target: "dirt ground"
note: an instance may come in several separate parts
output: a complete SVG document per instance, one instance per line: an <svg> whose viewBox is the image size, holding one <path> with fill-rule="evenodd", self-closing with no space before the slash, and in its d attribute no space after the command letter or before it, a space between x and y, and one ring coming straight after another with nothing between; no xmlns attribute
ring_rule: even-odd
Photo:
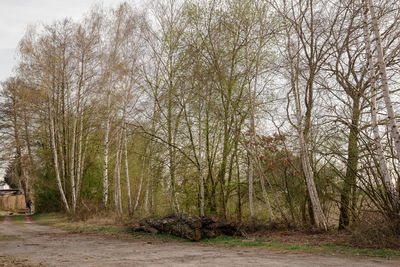
<svg viewBox="0 0 400 267"><path fill-rule="evenodd" d="M94 235L71 233L58 229L46 226L38 225L27 216L24 222L15 222L9 217L0 217L0 266L231 266L350 266L354 267L379 266L400 266L400 260L389 260L378 258L369 258L323 255L272 251L267 249L253 248L234 248L219 246L207 246L195 243L161 242L150 242L119 239Z"/></svg>

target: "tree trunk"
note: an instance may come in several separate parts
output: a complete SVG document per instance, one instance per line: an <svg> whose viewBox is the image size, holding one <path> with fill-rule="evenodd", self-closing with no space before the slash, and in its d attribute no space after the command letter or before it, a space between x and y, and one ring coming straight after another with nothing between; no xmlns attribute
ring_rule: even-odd
<svg viewBox="0 0 400 267"><path fill-rule="evenodd" d="M352 121L350 126L350 130L348 138L348 153L346 171L342 190L341 194L339 226L338 227L339 230L343 229L349 225L350 219L349 209L350 205L351 189L355 190L356 184L358 159L359 157L358 141L359 133L358 134L360 111L359 104L360 100L360 96L356 91L353 96Z"/></svg>
<svg viewBox="0 0 400 267"><path fill-rule="evenodd" d="M229 145L230 147L229 140L229 134L227 123L225 119L224 124L223 142L222 161L219 170L218 174L218 178L220 186L220 198L222 213L223 218L226 219L226 215L225 196L225 183L226 169L229 151L230 150Z"/></svg>
<svg viewBox="0 0 400 267"><path fill-rule="evenodd" d="M78 178L77 176L77 180L76 193L77 191L76 198L77 201L78 203L79 199L81 191L81 187L83 178L85 162L86 157L86 153L88 146L89 137L89 133L88 132L85 138L85 143L83 152L79 166L78 170L79 174ZM83 130L82 128L81 130ZM90 126L89 127L90 129Z"/></svg>
<svg viewBox="0 0 400 267"><path fill-rule="evenodd" d="M327 230L328 228L327 221L323 212L321 204L318 195L314 179L314 174L311 166L307 144L305 140L302 115L301 116L300 95L298 89L298 85L296 84L295 69L291 60L291 68L290 72L292 77L291 78L291 84L292 90L295 100L295 104L297 123L297 127L300 149L300 154L303 172L305 177L308 191L309 195L312 205L314 213L316 223L321 229ZM291 49L289 45L289 51Z"/></svg>
<svg viewBox="0 0 400 267"><path fill-rule="evenodd" d="M115 212L122 216L121 192L120 178L121 160L121 145L122 133L120 130L117 136L116 147L116 153L114 171L114 188L113 192L114 198L114 206Z"/></svg>
<svg viewBox="0 0 400 267"><path fill-rule="evenodd" d="M375 38L376 44L377 57L377 61L379 68L379 73L381 77L382 87L383 94L390 126L390 130L395 146L398 161L400 161L400 136L396 121L395 115L392 103L388 86L388 80L386 70L386 64L384 60L383 49L382 50L381 38L377 18L375 13L375 9L372 3L372 0L367 0L368 6L371 14L372 26Z"/></svg>
<svg viewBox="0 0 400 267"><path fill-rule="evenodd" d="M389 198L395 208L397 207L397 199L394 187L392 183L392 178L388 169L384 155L381 139L379 131L376 106L377 92L375 84L376 78L373 59L371 48L370 35L368 29L368 7L364 2L363 6L364 20L364 25L363 29L364 33L364 38L366 49L367 60L368 60L367 64L369 72L371 88L371 118L374 137L374 143L377 150L377 154L379 165L380 170L383 176L385 188ZM391 105L391 104L386 102L391 99L389 98L388 91L385 98L385 103ZM384 66L384 62L380 62L379 67L381 70L381 73ZM377 25L376 17L374 12L373 18L375 19L374 31ZM382 49L380 45L380 50L381 58L383 61ZM367 3L372 7L372 3ZM377 37L376 33L375 31L375 37ZM377 50L379 50L378 45L377 46ZM371 17L372 15L372 9L371 11ZM378 55L378 61L380 60ZM384 71L385 75L387 73ZM400 154L397 152L398 156ZM385 88L382 89L385 91ZM386 90L388 89L386 86ZM379 31L378 36L379 38ZM386 84L387 86L387 79Z"/></svg>
<svg viewBox="0 0 400 267"><path fill-rule="evenodd" d="M122 153L121 145L122 139L122 133L121 131L118 143L118 147L117 168L117 190L118 206L119 212L122 216L123 213L122 204L122 200L121 181L121 171Z"/></svg>
<svg viewBox="0 0 400 267"><path fill-rule="evenodd" d="M138 206L141 194L142 188L144 177L145 169L145 165L146 159L148 155L147 154L147 149L146 147L145 153L143 157L142 164L141 174L139 183L139 187L138 189L136 198L133 210L133 214L134 214Z"/></svg>
<svg viewBox="0 0 400 267"><path fill-rule="evenodd" d="M72 139L71 143L70 160L70 174L71 194L72 210L73 214L75 212L76 204L76 196L75 175L75 148L76 144L77 126L79 118L79 114L80 110L79 111L80 105L80 87L77 93L78 95L76 110L74 113L73 118L73 122Z"/></svg>
<svg viewBox="0 0 400 267"><path fill-rule="evenodd" d="M199 125L198 134L198 158L199 170L200 190L200 214L202 218L205 215L204 210L205 201L204 196L204 176L203 172L202 155L202 145L201 138L202 140L201 123L201 114L202 108L199 108L199 112L198 121Z"/></svg>
<svg viewBox="0 0 400 267"><path fill-rule="evenodd" d="M307 108L305 121L305 125L303 125L303 119L301 110L299 86L299 60L296 49L292 41L289 26L286 25L287 48L289 61L290 87L294 97L295 103L295 109L297 124L296 126L298 135L300 150L300 155L302 167L306 182L307 188L312 205L316 222L319 227L324 230L328 229L327 221L322 209L314 179L314 174L311 165L307 141L305 132L309 130L312 102L313 104L312 93L312 83L313 77L309 77L307 81L306 90L309 90L308 99L305 98ZM310 75L314 76L313 69L310 69Z"/></svg>
<svg viewBox="0 0 400 267"><path fill-rule="evenodd" d="M52 145L54 164L54 168L58 187L61 197L63 203L68 213L70 210L67 200L64 193L61 181L59 172L58 159L56 144L55 135L55 128L53 115L51 99L49 97L49 112L50 132L50 136Z"/></svg>
<svg viewBox="0 0 400 267"><path fill-rule="evenodd" d="M125 173L127 189L128 210L129 215L133 214L132 207L131 193L130 184L129 170L128 159L127 138L127 129L126 116L126 112L128 100L128 94L129 93L125 92L125 97L123 115L123 139L124 153Z"/></svg>
<svg viewBox="0 0 400 267"><path fill-rule="evenodd" d="M249 156L248 165L249 165L248 170L248 187L249 201L250 215L252 220L254 220L254 213L253 194L253 172L254 166L253 161L253 157L249 152Z"/></svg>
<svg viewBox="0 0 400 267"><path fill-rule="evenodd" d="M108 192L108 160L109 140L109 136L111 120L110 107L111 103L111 93L109 90L107 93L107 111L106 109L107 114L106 125L104 139L104 152L103 173L103 202L104 208L107 208Z"/></svg>
<svg viewBox="0 0 400 267"><path fill-rule="evenodd" d="M240 223L242 219L242 203L241 196L240 173L240 169L239 158L237 155L236 159L236 163L237 179L237 219ZM253 213L254 215L254 210Z"/></svg>
<svg viewBox="0 0 400 267"><path fill-rule="evenodd" d="M150 212L151 208L150 202L151 203L150 197L151 199L151 158L149 158L149 160L147 168L146 187L144 205L144 209L147 216Z"/></svg>

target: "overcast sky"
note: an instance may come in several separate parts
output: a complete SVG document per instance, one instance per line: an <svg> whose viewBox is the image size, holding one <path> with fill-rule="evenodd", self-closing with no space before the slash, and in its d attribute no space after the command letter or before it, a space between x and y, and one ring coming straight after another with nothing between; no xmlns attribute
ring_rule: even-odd
<svg viewBox="0 0 400 267"><path fill-rule="evenodd" d="M103 3L104 7L116 6L123 0L0 0L0 82L11 75L15 62L15 50L19 41L23 36L28 25L40 23L50 24L55 20L68 17L78 21L86 13L90 10L91 6L97 3ZM129 2L141 2L140 0Z"/></svg>
<svg viewBox="0 0 400 267"><path fill-rule="evenodd" d="M123 0L0 0L0 81L3 81L12 74L12 70L16 63L15 56L15 51L19 41L23 36L28 25L41 23L50 24L55 20L61 19L68 17L78 21L86 13L90 10L91 6L97 3L103 3L104 7L116 6ZM0 181L4 173L4 162L0 162ZM138 3L143 2L140 0L132 0L128 2Z"/></svg>

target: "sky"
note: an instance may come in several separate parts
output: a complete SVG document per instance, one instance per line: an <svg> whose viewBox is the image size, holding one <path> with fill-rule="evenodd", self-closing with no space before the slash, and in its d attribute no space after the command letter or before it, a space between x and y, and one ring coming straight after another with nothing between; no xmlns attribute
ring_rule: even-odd
<svg viewBox="0 0 400 267"><path fill-rule="evenodd" d="M116 6L123 0L0 0L0 81L3 81L12 74L12 70L16 63L15 56L15 51L19 41L23 36L28 25L41 23L50 24L56 20L68 17L77 20L81 19L85 13L87 13L94 4L102 2L105 7ZM130 2L140 2L140 0Z"/></svg>
<svg viewBox="0 0 400 267"><path fill-rule="evenodd" d="M93 5L100 3L105 7L117 6L122 0L0 0L0 81L4 81L8 77L12 75L13 68L16 64L16 60L15 53L18 43L23 36L28 26L34 24L50 24L54 21L68 17L76 21L81 19L85 13L87 13ZM4 163L0 162L0 181L3 177L4 173ZM129 2L138 3L143 2L140 0L132 1Z"/></svg>

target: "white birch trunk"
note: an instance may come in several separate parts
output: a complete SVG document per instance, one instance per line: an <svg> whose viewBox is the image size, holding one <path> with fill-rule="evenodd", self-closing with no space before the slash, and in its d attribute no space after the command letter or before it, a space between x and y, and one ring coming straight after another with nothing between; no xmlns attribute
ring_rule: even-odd
<svg viewBox="0 0 400 267"><path fill-rule="evenodd" d="M76 202L76 196L75 191L76 193L75 186L75 150L77 123L77 115L79 111L77 109L73 117L73 124L72 139L71 143L70 160L70 176L71 192L72 212L75 212Z"/></svg>
<svg viewBox="0 0 400 267"><path fill-rule="evenodd" d="M115 159L114 173L113 178L113 192L114 208L115 212L119 213L118 212L118 196L117 181L117 177L118 159L119 156L118 151L117 151Z"/></svg>
<svg viewBox="0 0 400 267"><path fill-rule="evenodd" d="M120 209L120 191L121 193L120 184L120 167L121 159L120 161L121 155L120 156L121 148L120 150L121 142L121 133L118 133L117 137L116 148L116 153L114 171L114 179L113 177L114 185L113 189L114 202L114 206L115 212L119 213L117 214L122 214L121 210Z"/></svg>
<svg viewBox="0 0 400 267"><path fill-rule="evenodd" d="M117 166L118 166L117 171L117 179L118 197L118 205L119 211L121 215L123 214L122 203L122 199L121 182L121 167L122 155L121 146L119 146L119 154Z"/></svg>
<svg viewBox="0 0 400 267"><path fill-rule="evenodd" d="M78 141L78 145L77 162L76 177L76 181L74 195L73 210L75 211L77 203L77 201L79 193L77 192L79 189L79 185L81 178L81 171L82 165L81 167L82 161L82 144L83 122L83 116L79 116L82 118L79 118L80 124L79 134Z"/></svg>
<svg viewBox="0 0 400 267"><path fill-rule="evenodd" d="M61 153L60 152L61 168L61 178L60 178L62 182L64 193L66 189L65 183L66 175L65 162L64 155L62 147L61 137L59 131L57 131L57 135L59 150Z"/></svg>
<svg viewBox="0 0 400 267"><path fill-rule="evenodd" d="M265 183L263 175L261 175L262 170L259 170L260 177L259 175L259 177L261 184L263 195L267 208L270 218L271 222L273 222L275 221L275 217L272 210L268 197L265 186Z"/></svg>
<svg viewBox="0 0 400 267"><path fill-rule="evenodd" d="M253 157L250 152L249 155L249 167L248 172L249 179L248 177L249 188L248 186L249 194L249 200L250 214L252 219L254 219L254 208L253 199Z"/></svg>
<svg viewBox="0 0 400 267"><path fill-rule="evenodd" d="M126 123L124 123L124 154L125 172L127 189L128 207L128 212L130 216L132 213L132 206L131 193L130 180L129 173L128 158L127 139L127 131L126 127L127 127Z"/></svg>
<svg viewBox="0 0 400 267"><path fill-rule="evenodd" d="M143 158L142 165L141 175L139 183L139 186L135 202L133 210L133 213L135 213L138 206L142 189L143 182L145 170L145 163L147 155L147 147L145 153L145 154Z"/></svg>
<svg viewBox="0 0 400 267"><path fill-rule="evenodd" d="M256 154L257 150L255 149L256 151L251 151L249 147L246 145L244 145L249 157L249 182L251 177L253 177L254 169L254 164L256 164L259 177L262 188L264 200L267 207L267 210L270 217L271 222L275 222L275 216L274 216L266 190L265 183L264 179L265 179L260 163ZM250 182L249 184L249 193L253 194L253 185L252 185L254 181L251 178L251 189L250 186ZM251 209L251 213L254 217L254 209L252 204L250 207ZM281 210L278 203L276 202L275 202L280 211ZM249 197L249 201L253 200L253 196ZM282 212L282 216L286 221L286 218ZM250 171L252 175L250 176ZM273 194L274 196L274 191Z"/></svg>
<svg viewBox="0 0 400 267"><path fill-rule="evenodd" d="M70 159L71 157L70 168L70 175L71 191L72 211L75 212L76 206L76 193L75 172L76 172L75 165L76 165L75 160L75 152L77 128L78 121L80 117L80 107L81 93L83 77L83 62L81 62L81 70L79 82L78 84L77 99L76 109L73 118L73 128L72 137L71 152ZM80 151L78 151L78 154L82 153L81 152L82 133L80 133L80 134L78 142L79 142L78 146L80 146ZM78 155L78 161L80 161L80 155ZM83 122L81 120L81 127L82 129L82 124ZM78 167L78 171L77 174L78 176L79 169Z"/></svg>
<svg viewBox="0 0 400 267"><path fill-rule="evenodd" d="M328 224L325 216L323 212L322 207L318 195L314 179L314 175L311 166L307 145L304 134L303 120L301 112L300 97L300 93L298 87L298 83L297 70L293 62L295 57L292 53L292 46L289 29L286 27L287 39L287 48L290 66L290 71L291 89L294 96L295 102L295 107L297 123L297 129L299 141L300 149L300 155L301 159L302 167L304 174L309 195L311 200L313 210L316 224L322 229L327 230L328 228Z"/></svg>
<svg viewBox="0 0 400 267"><path fill-rule="evenodd" d="M126 89L125 94L125 100L123 112L123 139L124 153L125 173L127 189L128 207L128 214L131 215L132 213L132 209L131 190L130 185L129 170L128 159L127 138L127 131L126 114L128 99L128 93Z"/></svg>
<svg viewBox="0 0 400 267"><path fill-rule="evenodd" d="M148 214L152 208L153 206L152 185L151 169L152 163L152 157L149 157L148 167L147 172L147 176L146 191L144 207L146 213ZM152 125L151 130L152 134L155 134L155 119L157 111L157 105L156 100L153 105L153 114ZM153 147L153 143L150 139L149 143L150 151L150 156L152 153ZM157 94L158 93L155 93L155 99Z"/></svg>
<svg viewBox="0 0 400 267"><path fill-rule="evenodd" d="M311 167L307 145L305 141L304 132L302 123L302 119L300 107L300 97L298 91L296 87L292 88L295 96L296 110L296 114L298 125L298 132L300 148L302 166L306 181L307 186L313 209L316 223L321 229L327 230L328 228L327 221L322 209L316 188L314 180L314 175Z"/></svg>
<svg viewBox="0 0 400 267"><path fill-rule="evenodd" d="M395 195L395 189L393 184L391 175L388 169L384 155L383 149L381 141L381 137L379 132L377 114L376 106L377 96L377 92L375 84L376 78L371 48L371 43L368 28L368 9L364 3L363 7L364 19L364 24L363 29L366 52L368 71L370 77L371 93L371 119L374 137L374 143L376 147L377 151L377 157L379 165L379 168L383 176L386 190L388 192L390 199L395 206L397 206L397 198Z"/></svg>
<svg viewBox="0 0 400 267"><path fill-rule="evenodd" d="M80 137L79 154L78 152L79 156L77 175L76 194L76 201L78 202L79 200L83 175L85 161L86 153L88 145L89 133L87 134L85 138L85 142L82 156L81 154L82 148L82 144L83 124L83 116L82 114L82 119L80 127Z"/></svg>
<svg viewBox="0 0 400 267"><path fill-rule="evenodd" d="M379 67L379 73L381 77L382 87L383 94L388 116L390 129L391 134L394 141L398 161L400 161L400 137L398 129L395 118L395 115L392 103L388 86L388 80L386 70L386 64L384 60L383 51L381 42L381 38L377 19L374 7L371 0L367 0L371 16L373 32L374 32L376 43L377 58Z"/></svg>
<svg viewBox="0 0 400 267"><path fill-rule="evenodd" d="M109 136L111 120L110 107L111 103L111 93L109 90L107 93L107 111L106 109L107 114L106 125L104 139L104 152L103 173L103 202L104 208L107 208L108 194L108 164Z"/></svg>
<svg viewBox="0 0 400 267"><path fill-rule="evenodd" d="M118 136L117 147L117 155L115 163L116 165L116 178L114 179L116 184L115 192L116 194L116 200L115 205L116 203L116 208L121 216L123 213L122 207L121 188L121 181L120 177L121 171L122 152L121 147L122 131L121 131Z"/></svg>
<svg viewBox="0 0 400 267"><path fill-rule="evenodd" d="M201 217L204 217L205 216L204 209L205 204L204 193L204 179L203 170L202 157L201 132L201 114L202 108L200 108L199 111L199 119L198 140L198 159L199 169L200 189L200 213Z"/></svg>
<svg viewBox="0 0 400 267"><path fill-rule="evenodd" d="M68 213L70 210L62 185L60 177L58 162L58 155L56 146L55 133L55 128L53 115L52 104L50 98L49 99L49 110L50 130L50 136L52 145L54 162L55 173L58 187L61 197L63 203Z"/></svg>
<svg viewBox="0 0 400 267"><path fill-rule="evenodd" d="M147 168L147 172L146 187L144 204L144 208L146 215L149 214L150 210L150 206L151 200L150 201L151 195L151 163L151 158L150 156Z"/></svg>

